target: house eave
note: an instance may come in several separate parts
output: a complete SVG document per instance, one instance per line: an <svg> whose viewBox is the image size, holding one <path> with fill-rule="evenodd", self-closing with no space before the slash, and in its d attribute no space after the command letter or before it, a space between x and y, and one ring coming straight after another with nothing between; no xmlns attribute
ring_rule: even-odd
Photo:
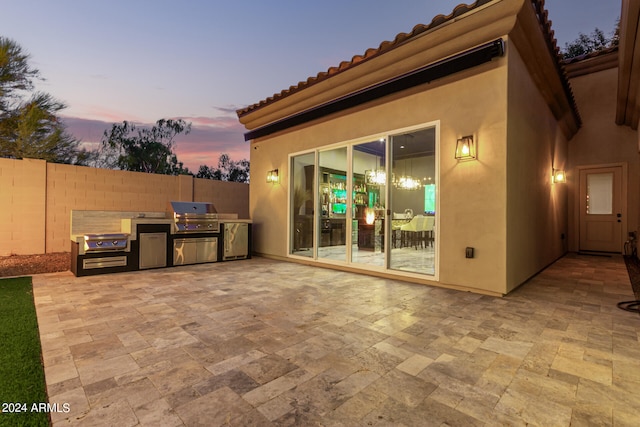
<svg viewBox="0 0 640 427"><path fill-rule="evenodd" d="M263 137L314 120L399 92L427 83L488 62L504 54L504 43L502 38L461 53L429 65L417 70L345 96L255 129L245 133L245 141Z"/></svg>
<svg viewBox="0 0 640 427"><path fill-rule="evenodd" d="M362 90L411 72L469 49L503 37L513 27L515 15L523 0L501 0L487 3L410 39L379 55L305 88L240 115L239 120L250 131L264 126ZM480 13L490 8L491 13Z"/></svg>
<svg viewBox="0 0 640 427"><path fill-rule="evenodd" d="M560 61L559 51L553 38L553 32L551 28L541 1L532 1L529 7L524 7L519 10L515 26L509 34L509 39L515 46L524 60L528 70L567 139L572 138L581 126L581 120L573 94L564 69Z"/></svg>
<svg viewBox="0 0 640 427"><path fill-rule="evenodd" d="M245 136L246 140L265 136L263 128L276 124L279 131L285 130L283 121L293 125L300 124L299 120L301 113L311 118L313 114L308 114L335 102L424 68L426 64L434 64L494 40L506 39L516 47L523 57L529 71L567 138L572 137L581 125L580 117L566 76L560 63L552 32L541 0L493 0L476 7L432 29L409 38L391 49L360 63L354 64L337 74L280 98L272 100L252 109L238 110L239 119L249 132Z"/></svg>
<svg viewBox="0 0 640 427"><path fill-rule="evenodd" d="M618 49L616 48L605 50L595 55L590 55L584 58L577 58L564 62L564 66L568 78L571 79L582 76L610 69L617 68L619 64L618 57Z"/></svg>
<svg viewBox="0 0 640 427"><path fill-rule="evenodd" d="M630 126L633 130L638 130L640 110L640 2L633 0L622 0L622 6L620 22L620 35L618 81L618 87L616 115L616 124Z"/></svg>

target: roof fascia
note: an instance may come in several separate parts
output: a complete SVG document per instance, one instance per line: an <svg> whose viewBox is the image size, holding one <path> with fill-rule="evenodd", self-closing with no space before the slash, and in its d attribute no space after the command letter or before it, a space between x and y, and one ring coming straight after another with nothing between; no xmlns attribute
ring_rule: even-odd
<svg viewBox="0 0 640 427"><path fill-rule="evenodd" d="M619 62L618 77L618 87L616 115L616 124L629 126L636 131L639 125L640 95L640 2L633 0L622 0L622 6L620 24Z"/></svg>
<svg viewBox="0 0 640 427"><path fill-rule="evenodd" d="M414 71L351 94L258 128L245 134L245 141L262 137L336 113L383 97L392 94L424 84L488 62L495 58L504 54L504 46L502 38L494 41Z"/></svg>
<svg viewBox="0 0 640 427"><path fill-rule="evenodd" d="M488 3L450 20L441 25L407 40L383 54L357 64L347 70L290 95L251 111L239 117L240 121L249 131L283 119L326 103L408 73L493 40L501 38L510 31L514 24L516 15L525 0L501 0Z"/></svg>
<svg viewBox="0 0 640 427"><path fill-rule="evenodd" d="M560 64L555 52L551 52L548 37L552 37L551 33L545 37L545 31L541 26L541 22L536 7L541 7L541 3L528 1L525 7L521 8L518 14L516 24L509 34L509 40L517 49L534 81L567 139L571 138L579 129L581 122L569 83Z"/></svg>
<svg viewBox="0 0 640 427"><path fill-rule="evenodd" d="M555 44L544 9L542 0L495 0L473 9L430 30L408 39L382 54L353 65L344 71L310 86L240 115L240 122L250 131L278 122L325 105L331 102L359 92L419 69L428 64L433 64L477 46L506 36L519 52L529 72L568 140L577 132L581 122L569 83L554 49Z"/></svg>
<svg viewBox="0 0 640 427"><path fill-rule="evenodd" d="M618 67L618 49L610 49L608 51L591 56L578 60L574 60L564 63L564 67L568 78L571 79L581 76L590 74Z"/></svg>

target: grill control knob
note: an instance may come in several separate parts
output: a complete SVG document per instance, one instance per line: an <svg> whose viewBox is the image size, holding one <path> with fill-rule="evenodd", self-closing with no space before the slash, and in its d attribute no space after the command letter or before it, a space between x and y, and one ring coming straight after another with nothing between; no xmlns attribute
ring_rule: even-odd
<svg viewBox="0 0 640 427"><path fill-rule="evenodd" d="M101 246L103 245L103 241L97 241L96 244L97 246Z"/></svg>
<svg viewBox="0 0 640 427"><path fill-rule="evenodd" d="M213 228L212 224L208 224L208 228Z"/></svg>
<svg viewBox="0 0 640 427"><path fill-rule="evenodd" d="M116 246L119 242L116 240L115 239L112 243L113 246Z"/></svg>

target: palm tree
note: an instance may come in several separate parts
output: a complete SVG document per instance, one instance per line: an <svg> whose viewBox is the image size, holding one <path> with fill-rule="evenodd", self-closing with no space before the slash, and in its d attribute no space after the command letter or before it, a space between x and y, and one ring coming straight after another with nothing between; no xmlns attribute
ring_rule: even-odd
<svg viewBox="0 0 640 427"><path fill-rule="evenodd" d="M33 93L30 98L25 100L23 94L34 90L33 80L39 77L39 71L28 64L29 57L15 41L0 36L0 157L5 157L19 159L27 157L62 163L85 164L91 155L85 150L79 148L79 141L66 132L66 127L57 115L66 106L48 94L39 92Z"/></svg>

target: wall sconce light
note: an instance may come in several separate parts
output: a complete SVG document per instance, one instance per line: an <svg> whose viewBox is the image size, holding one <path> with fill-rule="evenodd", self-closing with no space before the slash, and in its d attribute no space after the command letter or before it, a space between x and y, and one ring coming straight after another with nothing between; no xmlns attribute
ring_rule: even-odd
<svg viewBox="0 0 640 427"><path fill-rule="evenodd" d="M460 161L461 160L472 160L477 158L476 151L476 145L474 141L473 136L465 136L457 140L455 155L455 158Z"/></svg>
<svg viewBox="0 0 640 427"><path fill-rule="evenodd" d="M267 183L270 183L275 184L279 182L279 174L278 169L274 169L276 170L272 170L267 173Z"/></svg>
<svg viewBox="0 0 640 427"><path fill-rule="evenodd" d="M566 174L564 170L559 170L553 169L552 180L553 183L566 183Z"/></svg>

